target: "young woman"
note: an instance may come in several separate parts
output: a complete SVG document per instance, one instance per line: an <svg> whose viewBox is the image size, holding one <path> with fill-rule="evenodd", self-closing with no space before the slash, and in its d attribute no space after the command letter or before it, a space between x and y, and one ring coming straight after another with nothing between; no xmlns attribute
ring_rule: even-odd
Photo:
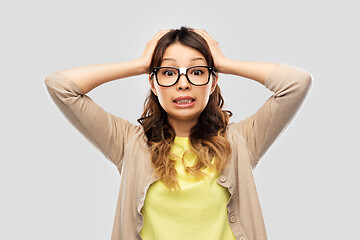
<svg viewBox="0 0 360 240"><path fill-rule="evenodd" d="M112 240L151 239L198 239L216 240L241 239L260 240L267 239L265 227L253 177L253 171L259 160L292 119L305 98L311 86L312 75L299 68L282 63L276 64L230 60L223 55L218 44L206 31L182 27L178 29L160 31L148 42L140 59L121 63L101 64L79 67L52 73L46 77L45 83L51 97L63 113L79 131L101 151L118 168L121 178L119 195L112 235ZM114 80L142 74L149 74L150 91L144 106L144 112L136 125L105 111L85 94L101 84ZM219 78L218 73L237 75L257 81L274 93L255 114L239 122L229 123L231 112L222 110L223 99L217 82Z"/></svg>

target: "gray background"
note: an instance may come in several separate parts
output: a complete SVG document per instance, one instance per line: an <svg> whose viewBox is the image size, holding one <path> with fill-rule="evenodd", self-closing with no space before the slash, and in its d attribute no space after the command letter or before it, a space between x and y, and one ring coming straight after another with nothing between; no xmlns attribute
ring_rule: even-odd
<svg viewBox="0 0 360 240"><path fill-rule="evenodd" d="M313 74L314 82L310 94L293 121L262 159L254 173L269 239L283 240L288 239L359 239L359 157L357 153L359 132L359 36L358 31L359 15L354 1L222 1L109 1L44 1L36 0L1 3L0 11L1 37L1 99L0 226L0 239L62 239L110 239L120 178L116 168L63 117L46 92L43 82L46 75L58 70L91 64L129 61L140 57L146 43L161 29L178 28L183 25L207 30L220 44L222 51L228 58L246 61L282 62L299 67ZM88 95L106 110L135 123L141 113L144 100L149 88L146 75L110 82L91 91ZM257 82L236 76L221 74L219 82L226 103L224 108L232 110L234 116L231 121L238 121L256 112L272 93Z"/></svg>

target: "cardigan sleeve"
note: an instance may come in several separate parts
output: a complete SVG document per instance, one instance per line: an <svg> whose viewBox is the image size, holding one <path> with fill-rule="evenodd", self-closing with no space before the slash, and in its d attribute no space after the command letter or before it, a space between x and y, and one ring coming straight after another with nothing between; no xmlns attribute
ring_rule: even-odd
<svg viewBox="0 0 360 240"><path fill-rule="evenodd" d="M237 123L232 124L236 132L240 133L244 139L246 141L251 160L252 168L254 169L260 159L266 152L276 139L286 128L293 118L305 99L311 87L313 80L313 78L311 74L297 67L283 63L279 63L269 74L265 81L265 87L274 93L263 105L258 111L249 117Z"/></svg>
<svg viewBox="0 0 360 240"><path fill-rule="evenodd" d="M49 93L52 99L62 113L76 129L92 143L97 149L101 151L106 158L116 165L116 166L121 173L124 145L139 129L139 127L106 111L95 103L90 97L82 93L81 89L70 79L60 72L55 72L46 76L44 82Z"/></svg>

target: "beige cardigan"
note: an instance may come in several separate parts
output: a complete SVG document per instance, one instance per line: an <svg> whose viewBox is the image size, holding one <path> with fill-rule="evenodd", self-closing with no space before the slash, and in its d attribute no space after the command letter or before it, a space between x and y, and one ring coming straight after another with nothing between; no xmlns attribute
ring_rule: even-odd
<svg viewBox="0 0 360 240"><path fill-rule="evenodd" d="M228 189L231 195L229 202L227 206L230 226L236 238L242 240L263 240L267 239L264 221L253 176L253 172L259 160L289 123L301 105L307 94L312 83L312 75L301 69L281 62L274 68L265 81L265 86L274 93L255 114L237 123L230 123L227 130L228 138L232 148L232 153L225 168L221 173L217 182ZM140 232L143 222L143 218L140 211L143 206L149 185L160 179L152 175L153 169L142 126L133 124L125 120L106 112L89 97L83 94L78 86L68 78L59 72L55 72L45 77L45 84L51 97L60 110L79 131L103 153L105 157L115 164L120 174L120 186L111 240L128 240L141 239Z"/></svg>

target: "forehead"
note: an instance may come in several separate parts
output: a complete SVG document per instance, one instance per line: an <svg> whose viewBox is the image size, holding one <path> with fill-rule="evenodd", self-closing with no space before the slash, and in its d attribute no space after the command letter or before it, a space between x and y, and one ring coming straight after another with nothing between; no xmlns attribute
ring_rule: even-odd
<svg viewBox="0 0 360 240"><path fill-rule="evenodd" d="M199 63L206 64L206 60L202 53L196 49L183 45L179 43L175 43L168 46L168 47L165 51L162 60L162 62L167 63L165 64L172 63L184 64L189 63Z"/></svg>

